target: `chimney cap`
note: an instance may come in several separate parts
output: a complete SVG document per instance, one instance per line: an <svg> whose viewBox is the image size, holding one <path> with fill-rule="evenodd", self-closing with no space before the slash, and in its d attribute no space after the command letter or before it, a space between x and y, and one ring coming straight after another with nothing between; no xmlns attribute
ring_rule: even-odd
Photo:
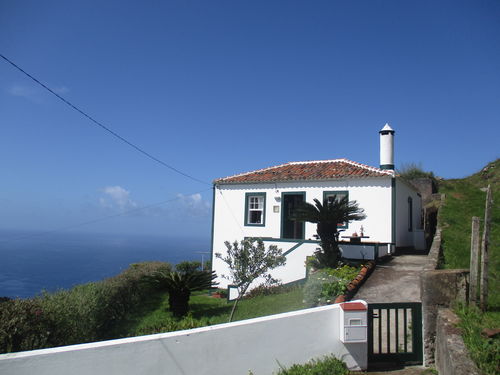
<svg viewBox="0 0 500 375"><path fill-rule="evenodd" d="M381 129L379 133L382 134L394 134L395 132L390 126L387 122L384 127Z"/></svg>

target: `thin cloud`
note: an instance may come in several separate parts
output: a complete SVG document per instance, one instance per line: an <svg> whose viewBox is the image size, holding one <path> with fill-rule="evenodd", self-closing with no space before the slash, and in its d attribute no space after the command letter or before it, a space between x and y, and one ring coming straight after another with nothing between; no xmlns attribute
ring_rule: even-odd
<svg viewBox="0 0 500 375"><path fill-rule="evenodd" d="M39 102L46 93L39 88L34 86L18 84L12 84L6 91L12 96L25 98L30 100ZM60 95L66 94L70 91L68 87L63 85L53 88L53 91Z"/></svg>
<svg viewBox="0 0 500 375"><path fill-rule="evenodd" d="M99 198L99 202L102 207L112 209L118 209L122 211L133 209L138 207L138 203L130 198L130 192L122 187L120 186L107 186L100 190L104 195Z"/></svg>
<svg viewBox="0 0 500 375"><path fill-rule="evenodd" d="M26 98L27 99L36 99L40 91L33 87L16 84L15 84L8 88L7 91L8 93L13 96Z"/></svg>
<svg viewBox="0 0 500 375"><path fill-rule="evenodd" d="M68 88L65 86L62 86L58 87L52 88L54 89L52 90L58 94L62 95L70 92L69 88Z"/></svg>
<svg viewBox="0 0 500 375"><path fill-rule="evenodd" d="M176 195L179 200L179 205L184 209L191 215L196 216L204 216L210 213L210 202L203 200L202 196L198 193L190 195L185 195L180 193Z"/></svg>

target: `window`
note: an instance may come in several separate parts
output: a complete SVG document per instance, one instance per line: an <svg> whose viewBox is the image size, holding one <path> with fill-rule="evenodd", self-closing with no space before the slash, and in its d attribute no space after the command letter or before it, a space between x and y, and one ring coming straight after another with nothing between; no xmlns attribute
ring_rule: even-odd
<svg viewBox="0 0 500 375"><path fill-rule="evenodd" d="M349 192L347 191L324 191L323 194L323 200L327 199L330 202L332 202L334 198L338 201L346 196L348 200L349 198ZM347 229L348 227L348 223L342 223L344 224L339 224L338 228L341 229Z"/></svg>
<svg viewBox="0 0 500 375"><path fill-rule="evenodd" d="M245 206L245 225L252 226L265 226L265 203L266 193L246 193Z"/></svg>
<svg viewBox="0 0 500 375"><path fill-rule="evenodd" d="M413 229L413 211L412 198L410 197L408 197L408 231L410 231L410 233Z"/></svg>

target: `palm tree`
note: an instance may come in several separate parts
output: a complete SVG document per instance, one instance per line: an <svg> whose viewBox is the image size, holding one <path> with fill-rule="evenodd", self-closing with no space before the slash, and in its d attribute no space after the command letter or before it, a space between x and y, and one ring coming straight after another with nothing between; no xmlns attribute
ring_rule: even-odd
<svg viewBox="0 0 500 375"><path fill-rule="evenodd" d="M336 267L340 256L340 251L338 245L338 238L339 234L338 229L339 225L352 221L363 220L366 216L363 209L358 207L357 201L351 201L345 196L339 199L335 195L329 198L325 198L322 204L318 199L314 199L315 204L308 203L304 202L297 208L291 216L291 220L301 221L305 221L317 224L317 233L319 237L321 249L315 252L315 268Z"/></svg>
<svg viewBox="0 0 500 375"><path fill-rule="evenodd" d="M192 292L207 289L214 285L213 281L216 277L215 271L209 271L191 270L187 272L182 272L176 271L172 272L164 271L159 271L155 273L152 279L160 289L165 290L169 293L169 308L172 312L174 316L179 317L185 316L189 310L189 300Z"/></svg>

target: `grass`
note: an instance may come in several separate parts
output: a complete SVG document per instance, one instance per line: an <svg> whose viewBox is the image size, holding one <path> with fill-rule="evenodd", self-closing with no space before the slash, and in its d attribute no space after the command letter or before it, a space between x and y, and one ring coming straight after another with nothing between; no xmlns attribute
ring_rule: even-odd
<svg viewBox="0 0 500 375"><path fill-rule="evenodd" d="M333 356L327 356L320 359L314 359L305 364L295 364L288 368L282 367L276 375L348 375L349 371L346 366L345 363Z"/></svg>
<svg viewBox="0 0 500 375"><path fill-rule="evenodd" d="M169 310L167 292L158 291L144 296L144 301L141 306L128 312L127 316L121 322L117 323L112 334L113 338L127 337L187 329L223 323L228 322L233 302L228 302L226 298L215 298L209 295L208 291L196 292L192 294L189 302L190 310L189 315L181 319L175 318ZM248 319L303 309L310 306L305 305L304 296L305 291L302 283L294 285L279 286L254 293L252 297L245 298L240 301L233 317L233 321ZM354 278L359 273L359 268L343 266L338 269L329 271L329 273L346 283Z"/></svg>
<svg viewBox="0 0 500 375"><path fill-rule="evenodd" d="M442 228L443 262L442 267L447 269L464 268L468 269L470 265L470 250L471 220L472 216L477 216L484 220L485 199L486 195L481 189L490 184L493 192L492 223L490 235L488 288L488 309L484 313L475 308L460 307L455 310L462 320L461 325L464 341L477 365L486 374L497 374L499 370L497 366L500 361L500 338L492 339L487 339L481 336L481 331L485 328L500 328L500 276L498 271L500 267L500 210L498 209L500 200L500 158L488 165L479 172L469 177L462 179L448 180L440 182L439 192L446 195L445 201L440 213L439 221Z"/></svg>
<svg viewBox="0 0 500 375"><path fill-rule="evenodd" d="M124 322L114 333L114 337L125 337L171 331L224 323L228 321L232 303L226 300L209 296L207 292L195 292L190 299L190 314L182 319L175 319L168 309L168 293L158 292L149 296L141 308L132 311ZM240 301L233 320L241 320L285 312L299 310L304 308L302 290L300 286L284 293L265 296L258 296Z"/></svg>
<svg viewBox="0 0 500 375"><path fill-rule="evenodd" d="M477 308L467 308L463 306L459 306L456 311L461 320L459 327L461 328L464 341L469 350L471 357L485 375L495 375L500 373L500 339L486 338L481 335L481 332L484 327L491 328L498 328L498 322L492 315L483 313Z"/></svg>
<svg viewBox="0 0 500 375"><path fill-rule="evenodd" d="M471 219L473 215L484 219L485 194L481 189L491 184L493 194L492 223L490 235L489 268L489 311L500 311L500 279L498 271L500 267L500 212L498 208L500 200L500 159L486 166L481 172L463 179L441 181L439 190L446 195L445 201L440 213L439 221L443 229L442 233L444 262L442 266L448 269L469 268L470 262L470 251Z"/></svg>

